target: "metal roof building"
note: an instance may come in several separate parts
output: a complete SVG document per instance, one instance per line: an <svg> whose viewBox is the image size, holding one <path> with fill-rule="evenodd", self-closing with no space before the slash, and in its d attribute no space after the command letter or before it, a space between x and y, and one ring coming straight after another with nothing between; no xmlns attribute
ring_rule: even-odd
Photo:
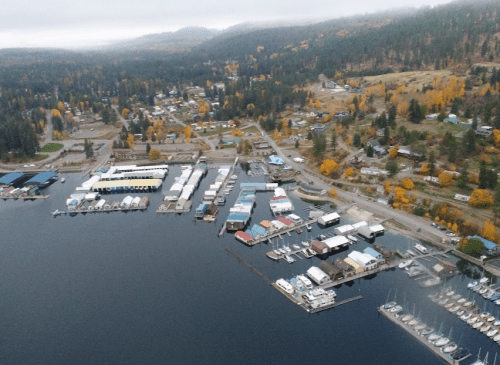
<svg viewBox="0 0 500 365"><path fill-rule="evenodd" d="M325 284L326 283L330 281L330 277L324 272L320 269L318 267L312 266L306 273L311 279L319 285Z"/></svg>
<svg viewBox="0 0 500 365"><path fill-rule="evenodd" d="M24 174L20 172L15 172L7 174L0 178L0 185L10 185L14 183L20 179L24 176Z"/></svg>
<svg viewBox="0 0 500 365"><path fill-rule="evenodd" d="M57 175L57 173L52 171L46 171L36 175L24 183L25 187L27 185L42 185L47 183Z"/></svg>
<svg viewBox="0 0 500 365"><path fill-rule="evenodd" d="M323 243L327 245L330 251L337 250L341 248L341 247L345 247L349 245L349 241L346 237L342 236L334 236L332 237L322 241Z"/></svg>

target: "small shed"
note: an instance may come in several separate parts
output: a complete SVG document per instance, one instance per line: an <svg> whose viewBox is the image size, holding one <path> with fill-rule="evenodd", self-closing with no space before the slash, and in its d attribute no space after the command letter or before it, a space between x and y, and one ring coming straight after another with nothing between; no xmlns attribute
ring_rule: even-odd
<svg viewBox="0 0 500 365"><path fill-rule="evenodd" d="M338 213L331 213L326 215L325 215L318 218L318 224L322 225L323 226L327 226L336 223L340 220L340 217Z"/></svg>

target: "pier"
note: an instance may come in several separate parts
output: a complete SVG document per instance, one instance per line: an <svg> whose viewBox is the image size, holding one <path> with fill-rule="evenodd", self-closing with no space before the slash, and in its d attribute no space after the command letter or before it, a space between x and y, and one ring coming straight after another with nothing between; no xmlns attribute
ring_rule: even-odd
<svg viewBox="0 0 500 365"><path fill-rule="evenodd" d="M350 298L345 299L328 306L315 309L308 310L308 312L313 313L315 313L330 309L355 301L362 299L363 297L362 295L358 295Z"/></svg>
<svg viewBox="0 0 500 365"><path fill-rule="evenodd" d="M377 309L379 312L391 321L402 328L419 341L423 345L438 357L447 363L453 365L457 365L463 360L469 357L470 353L460 360L453 360L449 355L442 352L440 347L435 347L432 343L428 342L426 338L420 335L414 331L412 327L401 321L391 313L383 309L383 305Z"/></svg>
<svg viewBox="0 0 500 365"><path fill-rule="evenodd" d="M29 200L42 199L46 199L50 197L50 195L35 195L31 196L1 196L0 198L5 200L9 199L20 200L18 199Z"/></svg>
<svg viewBox="0 0 500 365"><path fill-rule="evenodd" d="M227 248L226 247L226 251L230 254L234 256L238 261L242 263L259 276L265 281L269 284L274 286L274 284L271 279L262 273L240 256L231 250Z"/></svg>
<svg viewBox="0 0 500 365"><path fill-rule="evenodd" d="M281 238L281 234L287 233L290 237L291 235L288 233L299 228L305 227L308 224L312 224L317 222L317 218L315 218L308 221L304 221L300 223L295 224L291 224L290 226L282 228L282 229L275 232L269 235L259 237L245 243L246 245L251 246L263 242L267 242L272 239L277 237Z"/></svg>
<svg viewBox="0 0 500 365"><path fill-rule="evenodd" d="M82 213L103 213L117 211L122 211L126 212L129 211L133 211L146 210L147 206L145 207L140 207L118 208L113 208L101 210L100 209L92 210L66 210L62 211L56 210L55 211L51 213L54 217L61 215L74 215Z"/></svg>

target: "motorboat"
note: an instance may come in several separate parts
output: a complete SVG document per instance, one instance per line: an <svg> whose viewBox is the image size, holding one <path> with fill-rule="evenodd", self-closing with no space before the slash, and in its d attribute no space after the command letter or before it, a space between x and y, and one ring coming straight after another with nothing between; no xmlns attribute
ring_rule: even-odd
<svg viewBox="0 0 500 365"><path fill-rule="evenodd" d="M482 278L481 278L479 282L482 284L484 284L488 282L489 280L489 278L488 277L484 277Z"/></svg>
<svg viewBox="0 0 500 365"><path fill-rule="evenodd" d="M495 303L496 305L500 305L500 299L498 300L496 300Z"/></svg>
<svg viewBox="0 0 500 365"><path fill-rule="evenodd" d="M445 353L451 353L458 349L458 345L454 343L451 343L442 348L442 352Z"/></svg>
<svg viewBox="0 0 500 365"><path fill-rule="evenodd" d="M392 301L387 303L382 307L387 310L388 310L392 308L398 304L394 301Z"/></svg>
<svg viewBox="0 0 500 365"><path fill-rule="evenodd" d="M438 296L434 298L430 299L434 302L438 302L444 298L440 295L441 296Z"/></svg>
<svg viewBox="0 0 500 365"><path fill-rule="evenodd" d="M448 303L443 307L447 309L453 306L454 304L454 302L450 302Z"/></svg>
<svg viewBox="0 0 500 365"><path fill-rule="evenodd" d="M302 241L301 243L304 247L308 248L310 246L309 242L306 241Z"/></svg>
<svg viewBox="0 0 500 365"><path fill-rule="evenodd" d="M293 244L292 246L295 250L299 250L302 248L297 244Z"/></svg>
<svg viewBox="0 0 500 365"><path fill-rule="evenodd" d="M295 259L288 255L285 255L284 258L288 263L292 263L296 261Z"/></svg>
<svg viewBox="0 0 500 365"><path fill-rule="evenodd" d="M487 293L483 294L483 297L486 299L491 299L495 294L496 296L496 291L491 289L489 289Z"/></svg>
<svg viewBox="0 0 500 365"><path fill-rule="evenodd" d="M486 312L484 312L480 314L480 317L483 319L485 319L491 316L490 313Z"/></svg>
<svg viewBox="0 0 500 365"><path fill-rule="evenodd" d="M459 361L463 359L468 356L469 356L469 352L468 350L463 348L460 348L458 349L449 355L453 360Z"/></svg>
<svg viewBox="0 0 500 365"><path fill-rule="evenodd" d="M496 335L493 339L495 342L500 341L500 334Z"/></svg>
<svg viewBox="0 0 500 365"><path fill-rule="evenodd" d="M357 238L351 235L347 235L347 237L350 241L357 242L358 240Z"/></svg>
<svg viewBox="0 0 500 365"><path fill-rule="evenodd" d="M491 326L487 325L486 326L482 326L479 330L481 331L479 332L485 333L489 331L490 329L491 331Z"/></svg>
<svg viewBox="0 0 500 365"><path fill-rule="evenodd" d="M500 299L500 295L496 294L498 295L495 295L491 298L489 299L494 302Z"/></svg>
<svg viewBox="0 0 500 365"><path fill-rule="evenodd" d="M457 300L462 297L458 294L457 294L455 295L450 299L457 301L455 300Z"/></svg>
<svg viewBox="0 0 500 365"><path fill-rule="evenodd" d="M411 250L408 249L407 252L408 255L412 256L416 256L416 253Z"/></svg>
<svg viewBox="0 0 500 365"><path fill-rule="evenodd" d="M469 311L468 313L465 314L460 317L460 319L464 320L466 321L470 319L472 315Z"/></svg>
<svg viewBox="0 0 500 365"><path fill-rule="evenodd" d="M483 295L488 292L488 288L486 287L483 288L478 291L478 293L481 295Z"/></svg>
<svg viewBox="0 0 500 365"><path fill-rule="evenodd" d="M491 337L495 336L498 332L498 330L496 329L491 329L486 335L491 338Z"/></svg>
<svg viewBox="0 0 500 365"><path fill-rule="evenodd" d="M460 310L456 312L456 315L460 317L465 313L464 310Z"/></svg>
<svg viewBox="0 0 500 365"><path fill-rule="evenodd" d="M408 268L407 272L406 272L409 277L415 277L423 274L426 271L421 267L413 267L409 269Z"/></svg>
<svg viewBox="0 0 500 365"><path fill-rule="evenodd" d="M457 304L461 304L465 302L467 300L464 298L462 298L458 300L457 303Z"/></svg>
<svg viewBox="0 0 500 365"><path fill-rule="evenodd" d="M446 298L441 300L437 303L442 306L446 304L448 302L448 298Z"/></svg>
<svg viewBox="0 0 500 365"><path fill-rule="evenodd" d="M455 292L451 290L447 292L446 295L447 296L449 297L454 295L455 293Z"/></svg>
<svg viewBox="0 0 500 365"><path fill-rule="evenodd" d="M398 266L399 268L404 269L409 266L413 263L413 260L409 260L401 262Z"/></svg>
<svg viewBox="0 0 500 365"><path fill-rule="evenodd" d="M495 321L496 318L493 316L491 316L487 318L487 322L491 322Z"/></svg>
<svg viewBox="0 0 500 365"><path fill-rule="evenodd" d="M463 307L465 307L466 308L472 305L474 303L470 301L469 301L465 303L464 302Z"/></svg>
<svg viewBox="0 0 500 365"><path fill-rule="evenodd" d="M449 309L449 312L453 313L457 312L460 308L460 306L456 305L458 306L453 307Z"/></svg>
<svg viewBox="0 0 500 365"><path fill-rule="evenodd" d="M232 180L235 180L239 177L237 175L233 175L229 178Z"/></svg>
<svg viewBox="0 0 500 365"><path fill-rule="evenodd" d="M420 284L423 287L430 287L438 285L443 281L438 277L434 277L434 278L429 279Z"/></svg>
<svg viewBox="0 0 500 365"><path fill-rule="evenodd" d="M306 228L309 232L310 231L312 230L312 226L308 223L306 224Z"/></svg>
<svg viewBox="0 0 500 365"><path fill-rule="evenodd" d="M285 254L288 252L283 248L278 249L279 252L281 252L281 254Z"/></svg>
<svg viewBox="0 0 500 365"><path fill-rule="evenodd" d="M500 326L500 319L496 320L493 324L493 326Z"/></svg>
<svg viewBox="0 0 500 365"><path fill-rule="evenodd" d="M273 250L274 253L279 256L282 254L279 250Z"/></svg>
<svg viewBox="0 0 500 365"><path fill-rule="evenodd" d="M399 305L397 305L393 307L390 310L391 313L398 313L402 311L403 309L403 307Z"/></svg>
<svg viewBox="0 0 500 365"><path fill-rule="evenodd" d="M61 178L60 182L61 180L61 183L65 183L65 178Z"/></svg>
<svg viewBox="0 0 500 365"><path fill-rule="evenodd" d="M467 287L470 289L478 285L479 283L478 281L474 281L470 283L469 283Z"/></svg>
<svg viewBox="0 0 500 365"><path fill-rule="evenodd" d="M441 338L436 341L435 341L434 345L437 347L442 347L448 344L450 341L449 339L445 337L441 337Z"/></svg>
<svg viewBox="0 0 500 365"><path fill-rule="evenodd" d="M484 324L484 322L480 321L475 323L471 326L475 329L478 329L482 327Z"/></svg>
<svg viewBox="0 0 500 365"><path fill-rule="evenodd" d="M285 246L283 247L286 252L287 253L291 253L291 249L287 246Z"/></svg>
<svg viewBox="0 0 500 365"><path fill-rule="evenodd" d="M439 297L439 293L437 292L433 294L430 294L429 293L428 298L432 299L431 300Z"/></svg>
<svg viewBox="0 0 500 365"><path fill-rule="evenodd" d="M477 322L478 320L478 318L477 317L473 317L467 320L467 324L471 325Z"/></svg>

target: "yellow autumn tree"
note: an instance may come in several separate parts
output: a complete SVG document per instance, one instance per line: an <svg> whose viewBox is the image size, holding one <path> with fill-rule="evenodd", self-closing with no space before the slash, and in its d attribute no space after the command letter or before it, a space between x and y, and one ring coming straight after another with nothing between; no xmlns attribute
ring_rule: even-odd
<svg viewBox="0 0 500 365"><path fill-rule="evenodd" d="M428 175L429 172L429 168L427 163L423 163L420 168L420 173L423 175Z"/></svg>
<svg viewBox="0 0 500 365"><path fill-rule="evenodd" d="M274 140L278 140L279 138L279 133L278 129L275 129L273 133L273 138Z"/></svg>
<svg viewBox="0 0 500 365"><path fill-rule="evenodd" d="M57 117L61 117L61 114L59 110L57 109L52 109L51 112L52 116Z"/></svg>
<svg viewBox="0 0 500 365"><path fill-rule="evenodd" d="M395 201L400 203L405 204L409 203L409 199L407 197L407 190L401 187L397 186L396 186L394 190L395 196Z"/></svg>
<svg viewBox="0 0 500 365"><path fill-rule="evenodd" d="M129 134L127 138L127 142L130 148L132 148L133 147L135 142L134 137L132 134Z"/></svg>
<svg viewBox="0 0 500 365"><path fill-rule="evenodd" d="M483 208L491 206L493 203L493 197L487 190L481 189L475 189L472 193L468 202L470 206L479 208Z"/></svg>
<svg viewBox="0 0 500 365"><path fill-rule="evenodd" d="M496 241L498 237L494 224L489 220L486 220L483 225L481 232L481 236L491 241Z"/></svg>
<svg viewBox="0 0 500 365"><path fill-rule="evenodd" d="M149 155L148 156L150 160L155 160L159 159L161 155L159 150L153 148L149 151Z"/></svg>
<svg viewBox="0 0 500 365"><path fill-rule="evenodd" d="M185 139L186 143L190 143L190 141L192 134L191 126L188 125L184 130Z"/></svg>
<svg viewBox="0 0 500 365"><path fill-rule="evenodd" d="M384 185L384 190L386 194L389 194L392 190L392 182L390 181L386 181Z"/></svg>
<svg viewBox="0 0 500 365"><path fill-rule="evenodd" d="M337 196L337 191L333 189L332 189L330 190L329 191L329 196L333 198Z"/></svg>
<svg viewBox="0 0 500 365"><path fill-rule="evenodd" d="M440 183L443 187L447 187L452 185L453 183L453 176L450 174L443 171L439 174L438 178L440 182Z"/></svg>
<svg viewBox="0 0 500 365"><path fill-rule="evenodd" d="M454 223L451 228L452 231L456 233L458 230L458 225L455 223Z"/></svg>
<svg viewBox="0 0 500 365"><path fill-rule="evenodd" d="M414 188L414 184L412 180L410 178L406 178L402 180L400 184L401 186L402 187L407 190L412 190Z"/></svg>
<svg viewBox="0 0 500 365"><path fill-rule="evenodd" d="M351 168L349 168L344 171L345 176L349 178L350 177L354 176L354 170Z"/></svg>
<svg viewBox="0 0 500 365"><path fill-rule="evenodd" d="M122 112L121 113L122 117L127 118L129 116L130 110L127 108L123 108Z"/></svg>
<svg viewBox="0 0 500 365"><path fill-rule="evenodd" d="M328 176L330 175L338 168L338 164L332 159L325 159L322 164L320 168L320 171L323 175Z"/></svg>
<svg viewBox="0 0 500 365"><path fill-rule="evenodd" d="M393 159L397 157L398 156L399 144L396 145L392 148L390 150L388 156L389 154L389 157Z"/></svg>
<svg viewBox="0 0 500 365"><path fill-rule="evenodd" d="M236 128L232 130L231 133L233 137L239 137L243 136L243 132L238 128Z"/></svg>

